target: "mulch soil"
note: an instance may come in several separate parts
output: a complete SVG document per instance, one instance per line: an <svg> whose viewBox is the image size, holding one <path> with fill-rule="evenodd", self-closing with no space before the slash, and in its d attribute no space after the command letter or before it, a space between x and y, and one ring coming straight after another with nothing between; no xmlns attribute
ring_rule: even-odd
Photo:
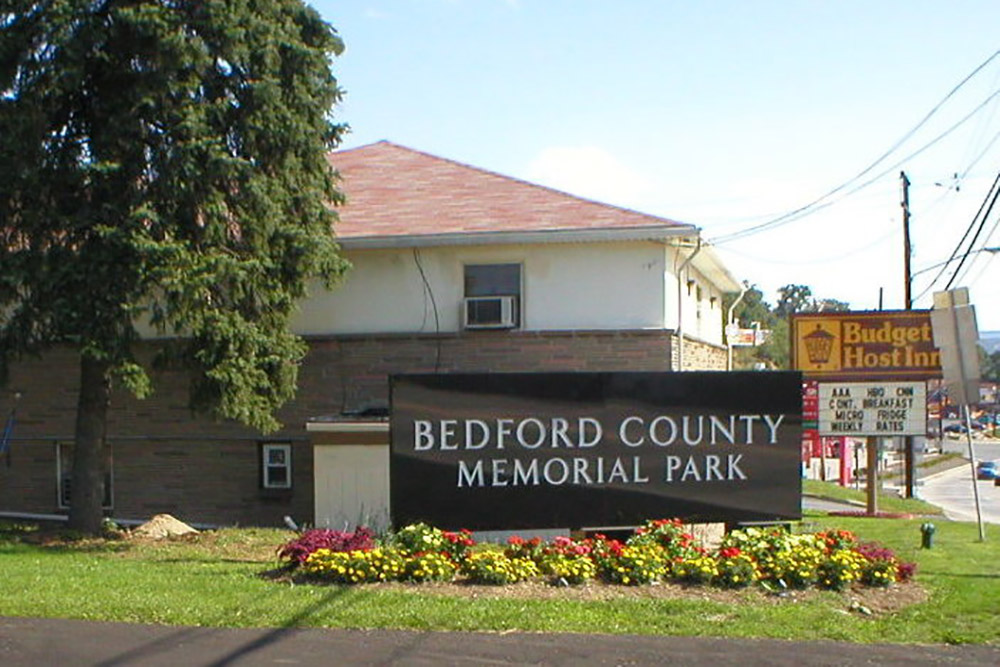
<svg viewBox="0 0 1000 667"><path fill-rule="evenodd" d="M499 586L474 584L459 580L451 583L433 582L416 583L390 582L353 585L359 590L396 592L405 594L459 597L475 600L501 599L599 601L630 600L699 600L734 605L777 605L796 604L823 596L839 596L843 603L843 610L870 616L885 615L927 600L929 595L919 584L912 582L895 584L885 588L856 586L842 592L822 591L813 589L773 592L757 587L742 589L722 589L714 587L663 582L650 585L630 586L610 584L595 580L579 586L561 586L538 580L534 580ZM261 574L269 579L312 585L335 585L289 576L287 571L273 570Z"/></svg>

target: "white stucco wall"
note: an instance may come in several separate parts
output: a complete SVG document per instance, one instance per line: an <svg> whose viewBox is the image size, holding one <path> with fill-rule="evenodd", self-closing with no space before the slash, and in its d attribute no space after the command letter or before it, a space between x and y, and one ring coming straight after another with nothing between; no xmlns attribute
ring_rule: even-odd
<svg viewBox="0 0 1000 667"><path fill-rule="evenodd" d="M722 294L710 284L705 276L696 270L692 269L684 273L685 287L682 291L684 295L684 323L685 335L707 342L721 345L723 341L722 306ZM689 292L685 282L691 280L695 281Z"/></svg>
<svg viewBox="0 0 1000 667"><path fill-rule="evenodd" d="M467 264L514 263L522 265L522 328L528 330L583 330L678 329L678 282L674 272L691 250L685 250L678 261L675 249L656 242L609 242L605 243L555 243L534 245L433 247L420 249L415 256L413 249L356 250L345 253L354 266L341 285L328 292L317 282L293 319L293 331L303 335L383 333L453 332L460 329L464 290L463 267ZM722 344L722 295L693 265L685 268L680 291L685 336L711 343ZM143 338L157 338L157 333L143 320L136 324ZM695 285L688 291L687 280L695 280ZM697 285L702 287L699 304Z"/></svg>
<svg viewBox="0 0 1000 667"><path fill-rule="evenodd" d="M708 281L710 280L695 268L693 263L684 268L680 278L676 274L692 251L689 247L681 250L679 256L676 248L667 248L663 277L664 327L675 330L682 324L685 336L698 339L702 341L721 345L723 341L722 308L722 292ZM678 308L678 280L680 284L679 300L683 311L682 317ZM687 281L694 281L689 289Z"/></svg>
<svg viewBox="0 0 1000 667"><path fill-rule="evenodd" d="M541 244L529 246L488 246L432 247L419 250L419 267L412 250L358 250L345 253L355 266L340 287L329 293L317 285L294 321L294 330L301 334L457 331L460 327L461 306L464 293L463 270L464 264L517 263L522 265L523 329L534 330L665 328L665 293L666 247L653 241L575 244ZM439 322L435 325L435 305Z"/></svg>

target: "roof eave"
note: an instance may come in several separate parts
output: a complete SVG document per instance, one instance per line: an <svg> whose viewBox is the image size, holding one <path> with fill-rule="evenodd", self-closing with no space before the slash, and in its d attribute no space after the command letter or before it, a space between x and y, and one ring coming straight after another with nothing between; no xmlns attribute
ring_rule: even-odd
<svg viewBox="0 0 1000 667"><path fill-rule="evenodd" d="M695 257L693 261L694 266L712 282L722 293L739 293L742 288L741 284L726 267L710 245L703 244L700 251Z"/></svg>
<svg viewBox="0 0 1000 667"><path fill-rule="evenodd" d="M581 243L623 241L664 241L681 237L697 236L700 230L692 225L654 225L641 227L552 230L521 230L497 232L462 232L420 235L357 236L337 238L339 244L344 250L361 249L386 249L420 247L557 243Z"/></svg>

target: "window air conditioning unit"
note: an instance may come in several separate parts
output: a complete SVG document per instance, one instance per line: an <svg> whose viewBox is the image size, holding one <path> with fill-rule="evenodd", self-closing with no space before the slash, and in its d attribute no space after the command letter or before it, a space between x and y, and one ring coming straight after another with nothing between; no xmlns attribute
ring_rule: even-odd
<svg viewBox="0 0 1000 667"><path fill-rule="evenodd" d="M515 320L517 301L515 296L488 296L486 297L467 297L464 301L464 328L469 329L491 329L514 328L516 324Z"/></svg>

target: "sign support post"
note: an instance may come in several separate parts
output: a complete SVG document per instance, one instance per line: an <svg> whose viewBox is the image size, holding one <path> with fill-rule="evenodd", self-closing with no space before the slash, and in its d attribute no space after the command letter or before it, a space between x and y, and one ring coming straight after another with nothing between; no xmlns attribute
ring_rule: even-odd
<svg viewBox="0 0 1000 667"><path fill-rule="evenodd" d="M980 541L985 541L985 536L984 527L981 510L981 503L976 480L976 466L972 436L972 432L970 412L968 403L964 403L963 408L966 430L967 445L968 447L972 481Z"/></svg>
<svg viewBox="0 0 1000 667"><path fill-rule="evenodd" d="M868 473L867 478L868 486L867 490L868 494L868 504L866 508L867 513L874 516L878 513L878 437L871 435L865 438L865 448L868 453Z"/></svg>
<svg viewBox="0 0 1000 667"><path fill-rule="evenodd" d="M866 510L867 514L874 516L878 513L878 503L877 494L879 478L878 473L879 454L878 437L869 435L866 439L867 461L868 472L866 477L867 483L867 503Z"/></svg>
<svg viewBox="0 0 1000 667"><path fill-rule="evenodd" d="M976 465L972 435L971 420L969 404L978 401L979 368L976 348L978 333L974 307L970 304L968 288L959 288L934 293L934 306L931 315L934 340L942 352L942 368L949 395L963 406L972 483L980 541L985 541L985 535L976 475Z"/></svg>

